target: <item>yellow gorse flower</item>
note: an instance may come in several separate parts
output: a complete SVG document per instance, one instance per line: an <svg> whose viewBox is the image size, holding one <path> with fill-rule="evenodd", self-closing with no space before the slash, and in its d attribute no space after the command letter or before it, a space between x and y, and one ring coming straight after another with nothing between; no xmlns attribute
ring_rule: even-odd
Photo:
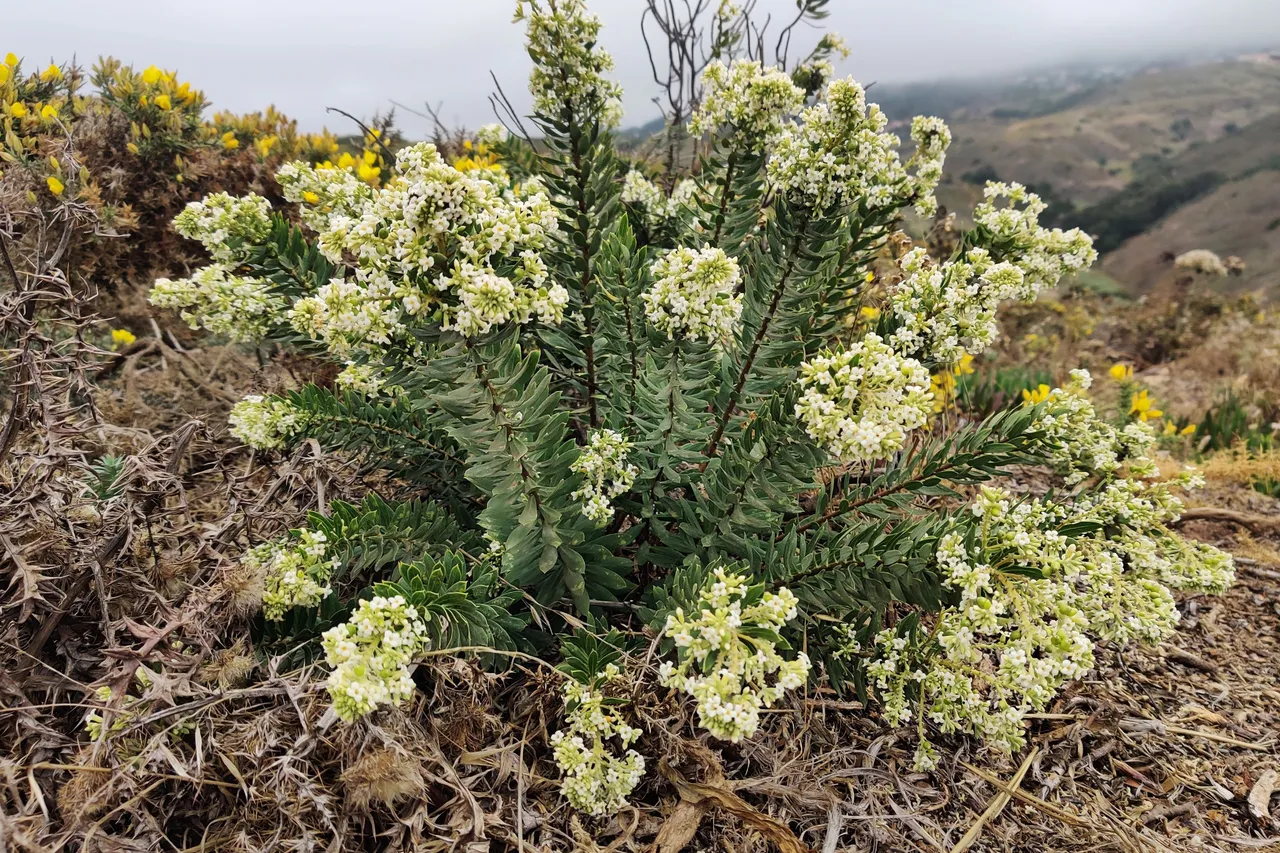
<svg viewBox="0 0 1280 853"><path fill-rule="evenodd" d="M865 319L871 322L874 322L878 320L881 314L881 310L878 308L870 306L863 306L860 310L860 316Z"/></svg>
<svg viewBox="0 0 1280 853"><path fill-rule="evenodd" d="M229 150L233 150L239 147L240 143L233 131L227 131L221 135L221 143L224 149Z"/></svg>
<svg viewBox="0 0 1280 853"><path fill-rule="evenodd" d="M279 141L279 136L271 135L254 140L254 144L259 156L266 158L275 144Z"/></svg>
<svg viewBox="0 0 1280 853"><path fill-rule="evenodd" d="M142 72L141 77L144 83L149 86L158 83L162 76L161 70L153 64Z"/></svg>
<svg viewBox="0 0 1280 853"><path fill-rule="evenodd" d="M319 195L312 191L308 190L303 192L302 197L304 201L310 204L318 204L320 200Z"/></svg>
<svg viewBox="0 0 1280 853"><path fill-rule="evenodd" d="M47 187L54 196L61 196L64 191L65 187L62 181L55 176L51 175L46 178Z"/></svg>
<svg viewBox="0 0 1280 853"><path fill-rule="evenodd" d="M19 119L24 118L28 113L26 106L20 102L15 102L9 105L9 111L12 117Z"/></svg>
<svg viewBox="0 0 1280 853"><path fill-rule="evenodd" d="M12 52L7 52L5 59L5 65L11 68L18 64L18 57Z"/></svg>
<svg viewBox="0 0 1280 853"><path fill-rule="evenodd" d="M1136 394L1131 402L1130 415L1136 414L1139 420L1145 422L1149 420L1162 417L1163 413L1162 411L1154 407L1155 401L1150 398L1147 390L1143 389Z"/></svg>
<svg viewBox="0 0 1280 853"><path fill-rule="evenodd" d="M61 79L63 75L62 70L55 64L50 64L40 75L40 79L46 82Z"/></svg>
<svg viewBox="0 0 1280 853"><path fill-rule="evenodd" d="M1022 394L1024 404L1031 405L1037 404L1046 400L1052 390L1048 384L1040 383L1036 389L1023 389Z"/></svg>
<svg viewBox="0 0 1280 853"><path fill-rule="evenodd" d="M133 333L126 329L111 329L111 336L114 350L122 347L126 347L136 341L136 337Z"/></svg>
<svg viewBox="0 0 1280 853"><path fill-rule="evenodd" d="M170 96L166 94L160 94L155 97L154 104L162 110L170 110L172 107Z"/></svg>
<svg viewBox="0 0 1280 853"><path fill-rule="evenodd" d="M1185 436L1189 436L1193 435L1196 431L1197 427L1195 424L1189 424L1180 431L1178 435Z"/></svg>
<svg viewBox="0 0 1280 853"><path fill-rule="evenodd" d="M40 115L43 120L50 121L58 117L58 109L52 105L47 104L40 108Z"/></svg>
<svg viewBox="0 0 1280 853"><path fill-rule="evenodd" d="M0 85L4 85L9 79L11 75L11 69L6 65L0 65Z"/></svg>
<svg viewBox="0 0 1280 853"><path fill-rule="evenodd" d="M355 164L355 160L349 152L343 152L339 158L337 164L338 167L342 169L351 169Z"/></svg>
<svg viewBox="0 0 1280 853"><path fill-rule="evenodd" d="M1133 370L1132 366L1125 365L1121 363L1117 363L1110 368L1109 373L1112 379L1118 382L1130 380L1133 376Z"/></svg>
<svg viewBox="0 0 1280 853"><path fill-rule="evenodd" d="M955 376L970 375L975 372L972 366L973 356L965 352L954 366L952 371Z"/></svg>

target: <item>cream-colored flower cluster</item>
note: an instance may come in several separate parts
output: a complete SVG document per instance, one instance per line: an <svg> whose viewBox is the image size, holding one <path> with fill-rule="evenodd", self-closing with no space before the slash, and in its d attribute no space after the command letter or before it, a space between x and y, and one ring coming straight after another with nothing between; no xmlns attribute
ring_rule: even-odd
<svg viewBox="0 0 1280 853"><path fill-rule="evenodd" d="M327 662L333 669L326 683L336 713L342 720L351 721L381 707L401 704L413 694L414 686L409 667L416 657L430 646L425 621L414 606L398 595L390 597L377 596L360 602L349 621L325 631L321 640Z"/></svg>
<svg viewBox="0 0 1280 853"><path fill-rule="evenodd" d="M1176 266L1197 273L1213 276L1225 276L1229 273L1227 266L1217 254L1207 249L1194 249L1177 256L1174 261Z"/></svg>
<svg viewBox="0 0 1280 853"><path fill-rule="evenodd" d="M713 736L736 743L753 735L758 728L760 709L770 707L788 691L800 688L809 677L810 659L802 652L790 660L783 658L778 648L786 648L777 632L797 616L797 599L785 586L776 593L766 592L763 585L751 586L745 576L718 568L700 594L697 613L686 615L682 607L669 616L664 629L678 650L679 663L663 662L659 676L662 684L678 688L696 699L700 722Z"/></svg>
<svg viewBox="0 0 1280 853"><path fill-rule="evenodd" d="M937 213L938 207L934 192L942 177L946 152L952 141L950 130L940 117L917 116L912 119L910 134L916 149L906 167L914 170L915 210L920 216L932 217Z"/></svg>
<svg viewBox="0 0 1280 853"><path fill-rule="evenodd" d="M175 280L164 278L156 280L149 295L149 303L162 308L181 309L181 317L193 329L202 329L226 336L234 342L253 343L261 341L274 327L286 321L286 300L275 291L269 281L238 276L225 263L214 263L196 271L190 278Z"/></svg>
<svg viewBox="0 0 1280 853"><path fill-rule="evenodd" d="M961 258L940 264L933 262L924 248L914 248L898 260L904 279L890 292L890 308L901 324L890 336L891 345L899 352L941 364L953 364L966 354L975 355L985 350L998 335L997 312L1000 304L1022 291L1023 271L1011 262L995 263L987 249L972 248Z"/></svg>
<svg viewBox="0 0 1280 853"><path fill-rule="evenodd" d="M250 395L234 405L228 419L230 433L250 447L257 449L278 449L284 447L288 440L304 426L305 414L285 400L268 398L258 395Z"/></svg>
<svg viewBox="0 0 1280 853"><path fill-rule="evenodd" d="M526 20L526 48L535 61L529 84L535 112L557 121L565 121L572 115L579 121L597 120L604 127L616 127L622 116L622 87L603 76L614 69L613 57L599 45L601 25L598 17L588 12L583 0L518 0L515 21Z"/></svg>
<svg viewBox="0 0 1280 853"><path fill-rule="evenodd" d="M883 700L887 720L895 726L913 719L912 693L924 715L945 733L967 732L1002 750L1015 750L1024 742L1023 720L1028 713L1042 710L1068 681L1081 677L1093 666L1095 640L1156 642L1172 632L1179 618L1171 588L1222 590L1232 579L1231 557L1211 547L1189 542L1167 529L1181 505L1165 485L1120 479L1098 493L1068 505L1018 498L1003 489L984 487L971 507L972 522L957 522L940 542L936 556L946 584L959 594L959 604L942 610L927 642L886 630L876 637L876 656L867 669ZM926 740L917 754L917 764L927 769L936 754Z"/></svg>
<svg viewBox="0 0 1280 853"><path fill-rule="evenodd" d="M669 198L664 194L662 189L644 176L639 170L633 169L624 178L621 193L621 200L637 209L642 217L645 225L652 230L663 226L683 216L692 215L695 221L699 212L695 203L698 190L697 182L692 179L684 179L676 184Z"/></svg>
<svg viewBox="0 0 1280 853"><path fill-rule="evenodd" d="M782 130L783 121L803 105L806 93L792 82L791 76L778 68L763 67L759 61L734 60L727 66L718 60L710 63L703 74L704 93L702 103L693 112L689 125L690 132L696 135L725 133L730 146L752 149L760 147Z"/></svg>
<svg viewBox="0 0 1280 853"><path fill-rule="evenodd" d="M801 364L799 383L803 394L795 409L809 436L826 447L833 456L845 462L865 462L887 457L903 447L908 432L924 425L933 412L933 397L929 373L917 360L900 356L876 334L872 333L843 352L823 354Z"/></svg>
<svg viewBox="0 0 1280 853"><path fill-rule="evenodd" d="M569 296L563 286L549 282L546 266L538 252L557 227L556 213L542 192L520 196L445 163L434 146L425 143L405 148L397 154L396 174L377 190L354 199L357 208L351 213L334 212L325 218L317 241L322 252L336 263L353 258L355 280L336 278L296 304L290 316L296 329L326 343L334 354L345 356L357 351L376 352L396 340L405 338L411 323L437 315L445 326L472 337L505 322L526 323L535 315L542 322L560 322ZM300 187L308 170L317 175L327 171L293 163Z"/></svg>
<svg viewBox="0 0 1280 853"><path fill-rule="evenodd" d="M246 552L240 561L251 576L262 576L264 585L263 604L264 618L270 621L282 620L285 612L294 607L316 607L332 590L327 584L337 566L337 558L327 556L328 544L325 534L319 531L301 530L298 537L264 543Z"/></svg>
<svg viewBox="0 0 1280 853"><path fill-rule="evenodd" d="M260 244L270 233L271 206L268 200L253 193L241 198L221 192L209 195L202 201L191 202L173 220L174 229L183 236L201 243L215 261L227 262L243 258L245 249Z"/></svg>
<svg viewBox="0 0 1280 853"><path fill-rule="evenodd" d="M582 513L599 526L607 523L615 516L611 501L631 489L639 469L626 461L633 445L623 434L611 429L597 429L590 434L588 443L571 465L571 470L583 476L583 486L572 493L571 499L582 501Z"/></svg>
<svg viewBox="0 0 1280 853"><path fill-rule="evenodd" d="M670 250L652 265L653 285L642 294L648 320L658 330L666 333L668 338L702 339L719 346L728 345L736 332L742 309L742 296L736 292L742 277L738 263L722 250L708 245L699 250L684 247Z"/></svg>
<svg viewBox="0 0 1280 853"><path fill-rule="evenodd" d="M318 234L328 231L331 218L354 218L377 193L373 186L359 178L354 169L328 164L313 166L302 160L283 164L275 175L286 200L297 205L304 224Z"/></svg>
<svg viewBox="0 0 1280 853"><path fill-rule="evenodd" d="M928 206L926 199L936 181L933 164L939 169L949 136L942 134L938 120L918 120L916 124L925 148L917 165L923 169L920 182L909 174L898 156L899 137L884 131L889 120L876 104L867 104L863 88L849 78L833 81L827 86L824 100L802 111L800 122L790 122L775 136L767 169L768 180L775 190L784 193L796 204L815 210L826 210L844 203L863 199L870 209L886 208L913 200Z"/></svg>
<svg viewBox="0 0 1280 853"><path fill-rule="evenodd" d="M604 694L590 686L571 680L563 686L567 728L552 734L553 756L563 775L561 791L574 808L593 816L601 816L616 812L626 805L627 798L642 778L645 770L645 758L631 747L641 735L640 730L629 725L617 711L618 704L608 704ZM617 665L610 664L603 675L605 681L620 677ZM615 739L625 753L617 755L609 743Z"/></svg>
<svg viewBox="0 0 1280 853"><path fill-rule="evenodd" d="M1110 476L1124 467L1131 476L1150 477L1157 475L1157 467L1150 455L1158 439L1149 424L1134 421L1118 429L1099 416L1087 393L1093 379L1087 370L1079 369L1071 371L1071 380L1066 386L1050 391L1044 416L1034 425L1045 434L1045 444L1053 445L1049 458L1057 473L1063 476L1068 485L1075 485L1093 476Z"/></svg>
<svg viewBox="0 0 1280 853"><path fill-rule="evenodd" d="M1047 207L1043 201L1020 184L989 182L984 191L984 201L975 207L973 217L982 245L991 250L997 260L1006 260L1018 266L1024 273L1023 284L1016 297L1025 301L1032 301L1043 288L1055 286L1063 276L1088 268L1098 257L1091 238L1079 229L1047 229L1039 225L1039 214Z"/></svg>

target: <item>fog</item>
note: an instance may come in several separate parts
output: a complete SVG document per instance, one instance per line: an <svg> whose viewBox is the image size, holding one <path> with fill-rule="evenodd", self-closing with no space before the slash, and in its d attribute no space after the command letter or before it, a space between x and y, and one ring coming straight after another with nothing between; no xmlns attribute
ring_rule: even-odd
<svg viewBox="0 0 1280 853"><path fill-rule="evenodd" d="M396 101L420 109L424 101L439 106L446 122L474 127L495 119L488 101L494 73L519 109L529 105L524 89L529 66L520 25L512 23L511 0L387 0L374 4L279 0L104 2L100 0L64 0L59 3L0 0L0 53L11 50L39 65L74 54L86 66L100 54L112 54L128 63L174 68L209 96L215 108L249 112L273 103L310 131L325 125L344 133L351 129L346 119L324 112L330 106L365 116ZM837 68L861 81L900 82L993 75L1069 62L1127 60L1229 51L1280 48L1280 0L966 0L917 0L912 4L833 0L825 26L843 35L854 53ZM589 0L606 25L602 41L617 59L616 77L626 88L627 125L639 124L659 114L651 101L656 91L639 30L642 0ZM795 4L786 0L761 0L757 9L783 19ZM428 121L402 112L398 123L411 137L425 133ZM794 43L808 45L818 34L799 32Z"/></svg>

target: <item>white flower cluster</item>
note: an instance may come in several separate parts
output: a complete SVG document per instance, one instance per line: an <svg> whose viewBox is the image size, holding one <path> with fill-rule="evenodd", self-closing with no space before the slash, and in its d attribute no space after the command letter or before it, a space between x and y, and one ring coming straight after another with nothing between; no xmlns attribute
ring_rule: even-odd
<svg viewBox="0 0 1280 853"><path fill-rule="evenodd" d="M376 596L360 602L349 621L325 631L321 639L327 662L333 669L326 683L336 713L342 720L351 721L384 706L398 705L411 696L414 689L409 667L415 658L430 645L424 621L416 609L400 595L389 597Z"/></svg>
<svg viewBox="0 0 1280 853"><path fill-rule="evenodd" d="M693 112L689 126L690 132L695 135L715 134L724 131L730 144L735 147L758 148L781 130L784 119L798 110L804 102L805 92L793 83L790 75L776 68L763 66L758 61L734 60L728 66L717 60L709 64L703 74L704 96L701 104Z"/></svg>
<svg viewBox="0 0 1280 853"><path fill-rule="evenodd" d="M679 664L664 662L659 672L662 684L680 689L697 699L700 722L713 736L736 743L753 735L759 726L759 709L771 706L788 691L798 689L806 682L810 668L809 658L801 651L793 661L782 658L777 648L783 643L777 632L797 615L797 599L786 587L776 593L765 592L763 586L750 586L744 576L719 568L700 594L697 615L686 616L681 607L668 617L665 628L678 650Z"/></svg>
<svg viewBox="0 0 1280 853"><path fill-rule="evenodd" d="M215 263L196 271L190 278L175 280L157 278L149 295L149 301L157 307L182 309L181 317L193 329L205 329L213 333L224 335L234 342L249 343L260 341L276 326L285 321L286 300L274 291L271 283L265 280L241 277L233 274L230 267L222 263Z"/></svg>
<svg viewBox="0 0 1280 853"><path fill-rule="evenodd" d="M1118 429L1099 416L1087 393L1093 379L1087 370L1078 369L1071 372L1071 379L1067 386L1050 390L1044 416L1037 421L1035 428L1045 434L1045 443L1055 445L1050 454L1050 460L1058 474L1062 475L1068 485L1075 485L1092 476L1109 476L1125 467L1131 476L1152 477L1159 472L1150 454L1158 439L1150 426L1141 422L1132 422Z"/></svg>
<svg viewBox="0 0 1280 853"><path fill-rule="evenodd" d="M1176 257L1174 262L1176 266L1206 275L1217 276L1228 276L1228 268L1217 254L1207 249L1195 249L1182 254Z"/></svg>
<svg viewBox="0 0 1280 853"><path fill-rule="evenodd" d="M319 531L301 530L297 539L287 539L264 543L246 552L241 558L241 562L251 575L264 577L263 611L265 620L276 621L283 619L285 612L294 607L315 607L332 592L327 582L337 567L337 557L327 557L328 543L325 534Z"/></svg>
<svg viewBox="0 0 1280 853"><path fill-rule="evenodd" d="M333 353L344 357L358 350L375 351L406 335L410 323L438 312L444 326L466 335L482 334L501 322L528 322L535 314L541 322L560 323L569 297L564 287L549 283L546 265L538 253L557 226L556 213L542 192L519 197L493 183L447 165L433 145L425 143L405 148L397 154L396 174L379 189L354 197L354 212L333 212L324 218L318 240L321 251L335 263L354 257L355 280L334 279L294 306L290 317L296 329L325 342ZM293 163L298 187L309 169L315 175L331 172Z"/></svg>
<svg viewBox="0 0 1280 853"><path fill-rule="evenodd" d="M329 164L313 166L300 160L282 165L275 175L286 200L298 205L303 223L318 234L327 231L330 219L338 217L354 218L376 194L374 187L359 178L353 169Z"/></svg>
<svg viewBox="0 0 1280 853"><path fill-rule="evenodd" d="M1181 505L1165 486L1118 480L1093 497L1070 505L1017 499L1005 490L984 487L971 507L972 522L957 522L940 542L936 556L946 584L959 593L959 603L940 612L928 642L886 630L876 637L877 655L867 669L882 698L886 719L895 726L913 717L910 692L915 694L922 713L945 733L968 732L1003 750L1017 750L1024 741L1023 722L1027 713L1042 710L1068 681L1081 677L1093 666L1095 638L1112 642L1159 641L1174 629L1178 616L1170 587L1219 590L1231 582L1231 558L1212 547L1187 542L1166 527ZM917 754L917 766L929 768L936 754L926 740ZM1072 536L1061 532L1075 525Z"/></svg>
<svg viewBox="0 0 1280 853"><path fill-rule="evenodd" d="M688 214L693 214L696 219L698 212L695 201L698 190L697 182L692 179L685 179L676 184L669 198L665 196L661 188L646 178L639 170L633 169L624 176L621 199L624 203L634 206L640 213L647 228L656 229Z"/></svg>
<svg viewBox="0 0 1280 853"><path fill-rule="evenodd" d="M258 395L250 395L234 405L228 419L230 433L250 447L257 449L278 449L284 447L288 440L303 427L305 419L304 413L286 401L278 398L268 398Z"/></svg>
<svg viewBox="0 0 1280 853"><path fill-rule="evenodd" d="M937 212L938 206L934 191L942 177L946 152L952 141L950 130L942 119L935 117L917 116L912 119L910 134L916 148L907 168L914 168L914 185L916 193L915 210L920 216L933 217Z"/></svg>
<svg viewBox="0 0 1280 853"><path fill-rule="evenodd" d="M615 127L622 118L622 87L602 76L615 68L612 56L599 45L601 25L598 17L587 12L584 0L556 0L543 6L544 0L518 0L515 21L527 20L526 43L528 52L534 60L529 86L534 102L534 111L557 121L564 121L571 115L582 121L597 120L604 127Z"/></svg>
<svg viewBox="0 0 1280 853"><path fill-rule="evenodd" d="M271 206L268 200L253 193L241 198L221 192L207 196L203 201L190 202L173 220L174 229L183 236L202 243L215 261L232 261L243 257L243 249L260 243L269 235Z"/></svg>
<svg viewBox="0 0 1280 853"><path fill-rule="evenodd" d="M899 137L883 132L889 120L876 104L867 104L864 89L851 79L833 80L827 87L824 100L802 111L800 122L790 122L775 136L766 172L771 185L799 205L819 211L861 198L873 209L889 207L919 196L928 196L936 183L935 166L939 169L949 136L942 133L938 120L925 120L918 125L924 147L917 162L922 170L920 181L910 176L898 156Z"/></svg>
<svg viewBox="0 0 1280 853"><path fill-rule="evenodd" d="M1038 196L1017 183L988 182L984 192L984 201L975 207L973 217L976 226L987 233L979 238L998 260L1009 260L1024 272L1023 284L1016 296L1024 301L1033 301L1042 288L1055 286L1063 276L1088 268L1098 257L1091 238L1077 228L1068 231L1040 227L1038 216L1047 207ZM996 205L1000 198L1009 202L1002 206Z"/></svg>
<svg viewBox="0 0 1280 853"><path fill-rule="evenodd" d="M890 336L890 342L899 352L941 364L953 364L965 354L975 355L985 350L998 335L997 312L999 304L1021 292L1024 277L1021 269L1011 263L995 263L986 249L971 248L961 258L941 264L933 263L925 248L915 248L904 254L898 263L904 277L890 294L890 308L901 324Z"/></svg>
<svg viewBox="0 0 1280 853"><path fill-rule="evenodd" d="M736 292L741 280L739 265L722 250L708 245L699 251L685 247L670 250L652 265L653 285L641 295L648 319L657 330L667 333L668 339L680 337L692 340L704 339L718 346L728 345L735 334L742 311L742 297Z"/></svg>
<svg viewBox="0 0 1280 853"><path fill-rule="evenodd" d="M900 356L877 335L872 333L844 352L822 355L801 364L800 386L803 394L795 409L809 436L826 447L833 456L845 462L864 462L884 458L902 448L908 432L925 424L933 412L933 397L929 372L916 360Z"/></svg>
<svg viewBox="0 0 1280 853"><path fill-rule="evenodd" d="M508 137L508 131L502 124L494 122L480 126L476 132L476 142L480 145L492 148L505 142Z"/></svg>
<svg viewBox="0 0 1280 853"><path fill-rule="evenodd" d="M601 816L616 812L626 805L626 799L642 778L645 770L645 758L630 747L640 737L640 730L629 725L616 711L617 705L606 705L604 694L572 679L564 687L567 728L552 734L553 757L563 774L562 792L574 808L593 816ZM621 756L615 755L607 743L615 737L625 752ZM618 676L617 665L609 664L604 676L608 680Z"/></svg>
<svg viewBox="0 0 1280 853"><path fill-rule="evenodd" d="M582 514L598 525L607 524L615 516L611 501L631 489L639 469L626 461L633 444L622 434L612 429L597 429L590 434L588 446L584 447L571 465L571 470L582 475L584 479L583 486L572 493L571 499L582 501Z"/></svg>

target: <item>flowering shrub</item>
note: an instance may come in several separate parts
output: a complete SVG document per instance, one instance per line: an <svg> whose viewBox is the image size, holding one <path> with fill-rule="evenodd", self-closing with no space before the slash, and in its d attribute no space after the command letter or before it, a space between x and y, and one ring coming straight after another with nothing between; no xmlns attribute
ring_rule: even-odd
<svg viewBox="0 0 1280 853"><path fill-rule="evenodd" d="M669 195L622 159L611 139L619 95L595 20L577 0L519 3L528 30L538 147L490 130L451 161L428 143L401 148L392 162L289 162L276 175L301 228L253 198L212 198L183 216L183 231L208 244L215 263L181 283L157 282L153 301L185 309L189 321L240 340L260 337L307 348L342 365L337 390L315 387L242 401L230 417L233 434L269 454L310 440L412 483L423 501L311 519L311 531L249 556L263 576L263 609L283 638L324 625L334 707L345 720L402 702L414 690L407 670L423 652L481 655L492 666L524 644L559 651L576 675L565 692L567 728L553 742L570 802L593 815L618 809L644 769L611 683L622 671L643 682L653 671L627 664L619 627L638 633L641 614L663 656L658 682L692 698L699 725L721 741L743 741L764 725L759 712L816 678L841 691L868 686L888 722L920 725L922 766L936 758L931 733L968 733L1006 751L1022 742L1022 719L1091 666L1095 644L1157 640L1176 622L1174 588L1221 589L1231 578L1230 558L1177 536L1175 486L1152 481L1154 430L1139 414L1108 421L1087 397L1087 373L977 422L950 415L956 377L975 372L973 355L995 344L1001 303L1029 299L1096 256L1085 234L1041 227L1042 202L1019 185L991 184L952 255L932 260L897 229L907 208L930 213L950 137L941 120L921 116L910 125L914 153L904 160L884 115L854 80L833 80L823 52L798 77L744 62L713 65L691 131L703 136L697 168ZM1015 498L1001 481L1013 470L1039 469L1051 492ZM899 248L901 275L877 282L873 261ZM556 634L582 624L582 638Z"/></svg>

